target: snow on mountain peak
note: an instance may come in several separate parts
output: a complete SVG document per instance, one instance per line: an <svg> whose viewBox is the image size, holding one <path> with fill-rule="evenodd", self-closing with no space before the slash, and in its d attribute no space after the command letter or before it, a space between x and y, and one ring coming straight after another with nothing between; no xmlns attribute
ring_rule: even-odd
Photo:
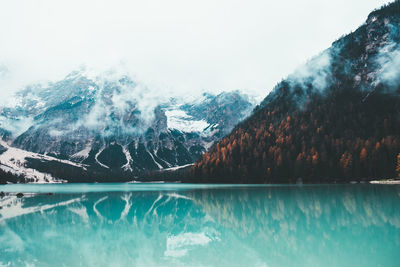
<svg viewBox="0 0 400 267"><path fill-rule="evenodd" d="M170 129L175 129L184 132L198 132L200 133L204 131L209 125L205 120L195 120L192 116L188 115L185 111L178 109L173 109L171 110L167 110L166 109L165 114L167 117L167 127Z"/></svg>

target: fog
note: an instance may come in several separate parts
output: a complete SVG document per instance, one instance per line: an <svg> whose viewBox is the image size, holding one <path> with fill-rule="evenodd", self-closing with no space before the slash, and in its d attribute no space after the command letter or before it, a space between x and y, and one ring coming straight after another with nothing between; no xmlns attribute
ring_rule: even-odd
<svg viewBox="0 0 400 267"><path fill-rule="evenodd" d="M331 1L326 0L278 1L253 0L244 2L235 0L206 1L177 0L163 1L159 0L139 1L70 0L66 1L42 0L32 1L0 1L0 90L3 102L17 89L32 82L62 79L67 74L84 66L99 73L114 68L123 69L151 88L158 88L160 93L172 90L187 95L204 90L213 92L238 89L265 97L275 84L313 56L328 48L334 40L355 29L365 21L369 12L387 2L383 0Z"/></svg>

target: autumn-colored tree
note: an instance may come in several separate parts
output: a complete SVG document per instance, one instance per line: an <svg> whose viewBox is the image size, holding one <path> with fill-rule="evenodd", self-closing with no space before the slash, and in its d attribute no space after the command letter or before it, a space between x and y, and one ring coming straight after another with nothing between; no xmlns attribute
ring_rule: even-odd
<svg viewBox="0 0 400 267"><path fill-rule="evenodd" d="M400 152L397 156L397 161L396 172L399 178L400 178Z"/></svg>
<svg viewBox="0 0 400 267"><path fill-rule="evenodd" d="M365 162L367 158L367 152L366 148L362 148L361 152L360 153L360 160L361 162Z"/></svg>
<svg viewBox="0 0 400 267"><path fill-rule="evenodd" d="M341 157L340 162L343 170L346 175L348 175L351 169L353 163L353 159L351 154L347 152L345 152Z"/></svg>
<svg viewBox="0 0 400 267"><path fill-rule="evenodd" d="M317 165L318 163L319 157L319 153L317 152L313 155L312 156L312 163L313 165Z"/></svg>

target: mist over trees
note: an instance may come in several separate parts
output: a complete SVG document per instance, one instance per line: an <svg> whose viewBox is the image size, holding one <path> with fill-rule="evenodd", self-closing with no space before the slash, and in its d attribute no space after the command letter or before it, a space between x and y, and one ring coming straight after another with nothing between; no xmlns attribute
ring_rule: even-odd
<svg viewBox="0 0 400 267"><path fill-rule="evenodd" d="M253 115L234 129L231 134L215 145L192 167L192 175L201 180L215 179L224 182L250 183L255 182L267 183L296 182L300 177L305 182L343 182L353 180L366 180L396 177L399 171L398 158L400 150L400 85L395 70L397 58L393 57L400 49L400 1L396 1L370 14L366 23L354 32L336 41L331 48L312 60L302 69L277 85L273 92L255 110ZM390 69L390 75L384 72Z"/></svg>

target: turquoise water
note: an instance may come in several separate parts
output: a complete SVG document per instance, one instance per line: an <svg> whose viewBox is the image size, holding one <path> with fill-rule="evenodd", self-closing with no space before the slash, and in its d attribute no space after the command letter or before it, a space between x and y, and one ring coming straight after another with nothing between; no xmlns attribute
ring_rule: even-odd
<svg viewBox="0 0 400 267"><path fill-rule="evenodd" d="M268 186L249 186L162 184L64 184L60 185L0 185L0 192L25 192L23 199L8 193L0 201L0 266L400 266L400 186L374 185Z"/></svg>

